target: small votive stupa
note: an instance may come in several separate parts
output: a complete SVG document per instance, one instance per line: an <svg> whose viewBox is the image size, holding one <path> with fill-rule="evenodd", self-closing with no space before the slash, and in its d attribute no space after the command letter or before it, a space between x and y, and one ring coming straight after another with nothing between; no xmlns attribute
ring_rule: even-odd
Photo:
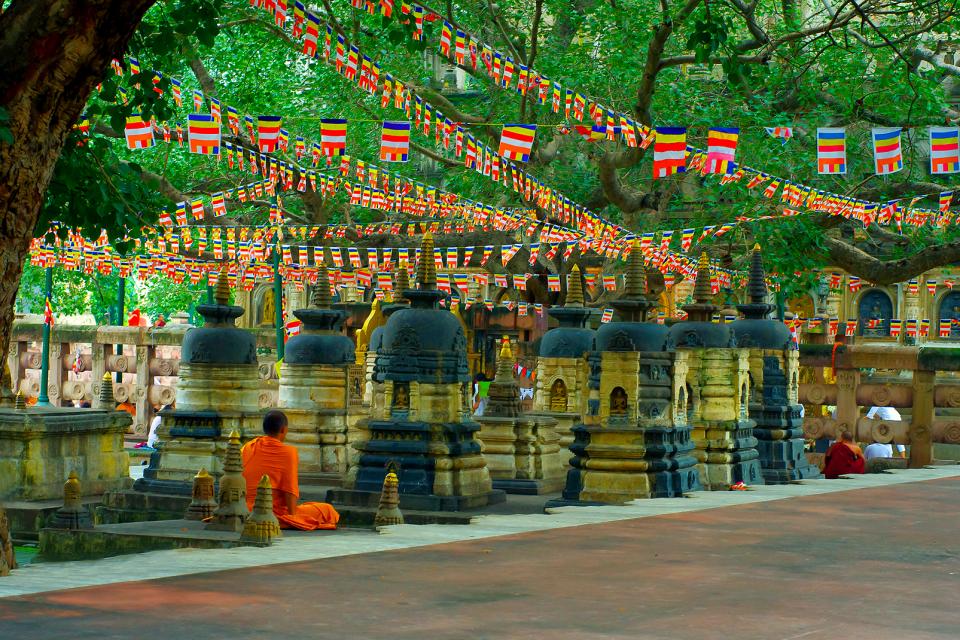
<svg viewBox="0 0 960 640"><path fill-rule="evenodd" d="M562 488L568 452L560 446L556 428L556 420L547 416L526 414L521 411L519 387L514 374L514 360L508 337L504 337L498 358L495 379L490 383L487 407L483 415L473 418L482 425L478 436L482 442L484 455L495 489L504 489L507 493L536 494L553 492Z"/></svg>
<svg viewBox="0 0 960 640"><path fill-rule="evenodd" d="M693 294L694 302L683 307L688 315L688 320L674 324L670 329L669 338L674 349L688 356L687 390L688 416L691 427L701 485L707 490L725 490L735 483L762 484L757 441L753 434L754 423L749 417L749 350L738 348L730 323L714 323L712 317L719 307L711 302L712 294L709 259L705 253L700 256Z"/></svg>
<svg viewBox="0 0 960 640"><path fill-rule="evenodd" d="M639 498L674 497L699 488L689 427L686 422L685 389L686 355L668 351L668 328L646 319L654 303L649 300L642 252L637 241L629 254L624 290L620 298L611 303L617 313L617 321L603 325L597 331L594 350L590 355L590 409L583 423L574 428L575 440L570 448L573 455L561 503L620 503Z"/></svg>
<svg viewBox="0 0 960 640"><path fill-rule="evenodd" d="M585 327L592 311L585 307L582 275L578 265L574 265L568 275L565 305L550 308L547 313L558 322L558 326L547 331L541 338L537 363L533 413L550 417L557 420L557 431L562 446L568 447L573 440L572 428L587 413L588 393L587 385L588 369L586 354L592 350L595 331Z"/></svg>
<svg viewBox="0 0 960 640"><path fill-rule="evenodd" d="M253 510L244 523L240 541L255 546L268 546L272 544L274 538L281 536L280 524L273 511L273 491L271 482L268 475L264 474L259 481Z"/></svg>
<svg viewBox="0 0 960 640"><path fill-rule="evenodd" d="M799 352L792 342L790 331L782 321L770 319L774 306L768 302L768 291L760 246L756 244L753 250L747 291L750 302L737 306L744 318L733 323L732 327L738 346L749 349L749 363L752 382L749 404L750 417L757 423L754 429L763 477L766 484L782 484L801 479L821 477L819 469L808 462L804 450L802 407L798 402Z"/></svg>
<svg viewBox="0 0 960 640"><path fill-rule="evenodd" d="M239 434L235 431L230 434L226 451L223 472L219 482L218 499L218 505L211 519L206 525L206 529L242 532L244 523L250 514L246 500L246 481L242 474L243 470Z"/></svg>
<svg viewBox="0 0 960 640"><path fill-rule="evenodd" d="M90 513L86 506L82 504L82 494L80 481L75 471L72 471L64 485L64 505L56 511L47 522L46 526L50 528L71 530L92 529L93 525Z"/></svg>
<svg viewBox="0 0 960 640"><path fill-rule="evenodd" d="M504 492L492 491L490 476L476 436L480 426L470 419L470 380L467 362L466 338L461 324L449 311L438 309L437 302L445 295L437 289L432 235L426 233L423 239L417 272L417 286L402 293L412 306L395 311L384 326L375 364L374 379L384 385L384 405L373 408L369 419L360 423L369 438L356 445L361 454L352 490L330 490L328 502L374 508L377 504L389 462L397 465L401 508L440 511L471 509L504 499Z"/></svg>
<svg viewBox="0 0 960 640"><path fill-rule="evenodd" d="M301 332L287 342L279 383L279 405L289 418L289 429L286 442L298 449L300 474L339 484L343 481L349 466L349 431L348 372L355 358L353 341L340 331L348 312L332 307L330 282L326 266L321 264L318 270L318 277L313 289L309 308L294 310L294 315L303 323Z"/></svg>
<svg viewBox="0 0 960 640"><path fill-rule="evenodd" d="M259 378L255 336L252 332L236 327L234 321L244 313L243 307L231 305L226 269L220 272L216 286L214 304L199 304L197 309L204 319L204 326L187 330L183 338L175 410L163 412L158 445L143 476L135 485L137 490L190 495L193 478L199 468L204 468L217 480L224 472L223 461L230 433L235 430L245 438L261 435L262 412L259 406Z"/></svg>

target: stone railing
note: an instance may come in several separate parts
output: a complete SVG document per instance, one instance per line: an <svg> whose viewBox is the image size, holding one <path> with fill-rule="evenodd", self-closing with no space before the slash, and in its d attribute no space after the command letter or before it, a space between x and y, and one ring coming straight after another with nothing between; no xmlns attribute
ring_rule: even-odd
<svg viewBox="0 0 960 640"><path fill-rule="evenodd" d="M144 437L155 414L154 405L164 406L175 401L180 359L180 344L189 325L172 324L162 328L115 326L86 326L54 325L51 335L48 393L51 404L55 406L68 406L75 402L92 401L99 393L101 381L105 372L121 374L120 381L114 381L114 396L117 402L128 402L136 407L132 428L135 434ZM42 323L19 320L14 323L9 350L8 360L14 389L29 397L38 397L41 362ZM260 404L264 407L276 406L278 382L275 367L275 333L271 330L256 331L261 379ZM122 353L117 353L114 345L122 345Z"/></svg>
<svg viewBox="0 0 960 640"><path fill-rule="evenodd" d="M960 347L915 347L858 345L839 347L832 363L832 345L801 345L800 362L804 375L799 386L799 400L805 407L804 430L807 438L836 438L839 433L849 430L859 442L897 443L910 446L909 467L914 468L932 463L932 443L960 444L960 412L951 411L960 407ZM861 415L861 407L866 411L874 407L895 407L904 419L897 421L869 419ZM827 406L837 407L833 415L825 410Z"/></svg>

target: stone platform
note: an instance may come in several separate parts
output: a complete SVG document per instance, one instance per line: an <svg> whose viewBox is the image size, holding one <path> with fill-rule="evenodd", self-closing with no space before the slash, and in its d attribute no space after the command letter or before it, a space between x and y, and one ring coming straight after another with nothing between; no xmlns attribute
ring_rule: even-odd
<svg viewBox="0 0 960 640"><path fill-rule="evenodd" d="M0 595L35 594L0 600L0 637L43 639L68 637L207 638L392 638L398 640L481 638L629 639L666 638L677 640L736 637L740 640L800 639L953 640L958 625L953 603L960 563L955 538L955 504L960 498L960 468L948 467L862 476L847 480L812 480L796 485L760 486L755 491L700 493L693 497L638 501L629 505L568 509L549 515L487 516L468 527L390 526L381 534L350 530L287 537L268 549L180 549L90 562L33 564L0 581Z"/></svg>

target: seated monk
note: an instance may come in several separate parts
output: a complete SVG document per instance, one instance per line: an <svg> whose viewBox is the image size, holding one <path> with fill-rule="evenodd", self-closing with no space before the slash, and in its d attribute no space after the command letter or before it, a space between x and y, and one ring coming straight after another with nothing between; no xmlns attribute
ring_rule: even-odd
<svg viewBox="0 0 960 640"><path fill-rule="evenodd" d="M859 446L854 443L852 434L848 431L843 431L840 439L829 448L825 456L824 476L828 479L835 479L844 474L865 474L865 462L863 454Z"/></svg>
<svg viewBox="0 0 960 640"><path fill-rule="evenodd" d="M325 503L307 502L298 505L299 492L298 479L298 455L295 447L284 444L288 429L288 419L282 411L272 409L264 416L263 423L264 436L258 437L244 445L242 449L243 474L247 484L247 494L248 508L253 509L258 483L265 473L269 478L273 487L273 510L280 523L281 528L292 528L304 530L335 529L340 516L331 505Z"/></svg>

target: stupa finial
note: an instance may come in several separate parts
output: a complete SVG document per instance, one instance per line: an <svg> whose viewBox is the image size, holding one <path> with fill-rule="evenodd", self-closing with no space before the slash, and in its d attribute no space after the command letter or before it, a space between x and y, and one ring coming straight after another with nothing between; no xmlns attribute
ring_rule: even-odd
<svg viewBox="0 0 960 640"><path fill-rule="evenodd" d="M321 262L318 268L317 275L317 280L313 288L311 299L311 307L319 309L325 309L330 308L332 299L330 289L330 283L329 274L325 263Z"/></svg>
<svg viewBox="0 0 960 640"><path fill-rule="evenodd" d="M406 261L401 261L398 265L397 270L394 275L394 286L393 299L396 303L404 300L404 292L410 288L408 265Z"/></svg>
<svg viewBox="0 0 960 640"><path fill-rule="evenodd" d="M112 376L109 372L105 372L101 380L100 390L98 396L99 408L103 408L108 410L112 410L116 407L116 403L114 393Z"/></svg>
<svg viewBox="0 0 960 640"><path fill-rule="evenodd" d="M503 336L502 343L497 362L497 366L495 376L495 382L500 383L509 383L514 380L513 373L513 368L514 360L509 338L508 336Z"/></svg>
<svg viewBox="0 0 960 640"><path fill-rule="evenodd" d="M709 303L713 295L711 281L710 265L709 258L706 252L702 252L698 264L698 269L693 292L694 301L699 304Z"/></svg>
<svg viewBox="0 0 960 640"><path fill-rule="evenodd" d="M567 295L564 307L584 307L584 296L583 285L579 266L575 264L571 270L567 277Z"/></svg>
<svg viewBox="0 0 960 640"><path fill-rule="evenodd" d="M632 244L631 250L628 257L623 298L634 299L644 298L647 293L647 282L643 256L640 246L640 239L635 239Z"/></svg>
<svg viewBox="0 0 960 640"><path fill-rule="evenodd" d="M751 264L748 285L748 294L751 302L755 304L766 304L768 292L766 281L761 249L759 243L754 246L751 258Z"/></svg>
<svg viewBox="0 0 960 640"><path fill-rule="evenodd" d="M218 305L227 306L230 302L230 291L228 275L228 266L224 263L221 268L218 275L214 295L214 300Z"/></svg>
<svg viewBox="0 0 960 640"><path fill-rule="evenodd" d="M436 274L434 240L431 233L428 230L423 236L417 273L418 288L422 290L432 290L436 289L437 281Z"/></svg>

